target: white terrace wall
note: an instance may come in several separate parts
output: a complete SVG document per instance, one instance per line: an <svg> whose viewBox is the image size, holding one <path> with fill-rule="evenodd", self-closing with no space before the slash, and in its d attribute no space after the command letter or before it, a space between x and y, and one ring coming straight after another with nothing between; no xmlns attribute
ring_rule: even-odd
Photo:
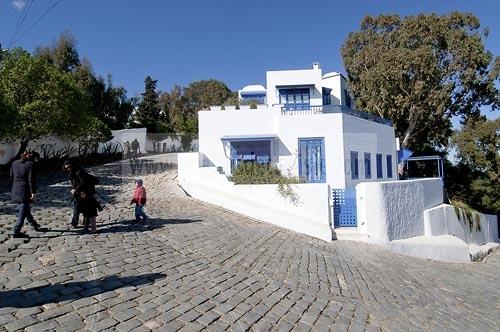
<svg viewBox="0 0 500 332"><path fill-rule="evenodd" d="M442 204L443 200L442 187L442 180L437 178L415 180L361 183L356 186L358 225L358 233L367 235L370 242L385 244L390 241L404 239L424 235L424 210Z"/></svg>
<svg viewBox="0 0 500 332"><path fill-rule="evenodd" d="M199 153L178 153L178 177L179 185L191 196L202 201L263 221L304 234L328 241L332 241L332 231L330 226L329 195L327 184L300 184L292 186L299 202L294 202L290 199L285 199L279 194L277 185L235 185L229 181L225 175L218 174L215 167L199 167Z"/></svg>
<svg viewBox="0 0 500 332"><path fill-rule="evenodd" d="M52 157L52 153L56 153L63 150L70 151L74 151L69 155L74 156L78 156L78 144L71 141L54 136L49 136L41 139L30 141L27 148L29 150L34 150L40 153L42 157ZM0 143L0 164L6 164L15 157L20 147L19 142L15 141L14 142Z"/></svg>
<svg viewBox="0 0 500 332"><path fill-rule="evenodd" d="M454 206L443 204L427 210L424 213L425 236L452 235L469 244L475 244L479 246L483 245L487 243L498 242L498 225L497 216L493 215L488 215L477 213L473 213L470 221L463 211L457 213Z"/></svg>

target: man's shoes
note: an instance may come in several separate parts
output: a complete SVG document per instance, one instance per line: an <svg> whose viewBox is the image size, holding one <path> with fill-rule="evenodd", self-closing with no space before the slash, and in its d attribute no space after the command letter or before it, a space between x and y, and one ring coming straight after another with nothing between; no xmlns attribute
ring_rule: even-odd
<svg viewBox="0 0 500 332"><path fill-rule="evenodd" d="M47 228L42 227L38 224L35 224L33 227L36 232L43 232L47 231Z"/></svg>
<svg viewBox="0 0 500 332"><path fill-rule="evenodd" d="M26 234L21 232L18 232L13 234L13 238L28 238L30 237Z"/></svg>

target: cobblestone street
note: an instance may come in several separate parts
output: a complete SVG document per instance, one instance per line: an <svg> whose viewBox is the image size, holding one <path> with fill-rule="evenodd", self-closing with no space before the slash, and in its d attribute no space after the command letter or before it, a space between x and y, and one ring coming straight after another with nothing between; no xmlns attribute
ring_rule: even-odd
<svg viewBox="0 0 500 332"><path fill-rule="evenodd" d="M142 176L148 195L147 213L153 218L147 225L133 224L133 207L128 205L133 188L133 175L123 171L120 163L89 169L102 180L97 192L107 201L106 208L98 218L99 234L80 235L80 230L72 230L68 224L72 210L68 195L70 182L40 184L37 201L33 208L35 219L50 231L36 234L26 222L24 229L32 238L26 239L10 238L17 207L11 203L7 185L3 183L0 201L0 330L55 331L100 330L217 331L271 331L418 331L422 330L473 331L500 331L500 252L493 253L485 262L469 264L448 264L397 255L374 245L347 241L325 242L247 218L191 199L175 183L175 170Z"/></svg>

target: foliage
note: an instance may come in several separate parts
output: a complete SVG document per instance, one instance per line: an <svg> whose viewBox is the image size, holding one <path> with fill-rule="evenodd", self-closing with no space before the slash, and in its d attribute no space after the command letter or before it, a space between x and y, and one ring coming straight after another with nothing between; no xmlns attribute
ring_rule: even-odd
<svg viewBox="0 0 500 332"><path fill-rule="evenodd" d="M276 166L251 163L242 163L235 168L232 173L231 181L237 184L278 184L278 191L282 197L289 200L296 205L300 201L293 189L292 184L304 183L300 178L292 176L284 176Z"/></svg>
<svg viewBox="0 0 500 332"><path fill-rule="evenodd" d="M76 40L67 30L60 35L58 39L53 41L51 45L38 47L35 51L35 56L42 58L54 66L60 71L66 73L71 73L74 77L80 88L89 100L92 113L112 130L120 129L124 129L127 124L134 107L132 100L127 97L126 90L122 87L113 87L111 74L105 81L102 77L96 75L93 70L90 62L87 58L80 59L76 46Z"/></svg>
<svg viewBox="0 0 500 332"><path fill-rule="evenodd" d="M183 94L186 99L187 107L191 112L195 113L200 110L208 108L209 106L220 105L230 97L231 91L224 82L212 79L207 80L203 80L192 82L184 89Z"/></svg>
<svg viewBox="0 0 500 332"><path fill-rule="evenodd" d="M20 138L23 142L53 134L63 137L77 137L78 133L85 127L85 121L89 114L88 101L85 95L81 93L73 77L66 73L62 73L44 59L39 57L33 57L25 52L16 52L16 55L2 61L0 68L0 94L13 111L10 132L3 132L1 137Z"/></svg>
<svg viewBox="0 0 500 332"><path fill-rule="evenodd" d="M149 75L145 79L145 91L141 94L142 98L138 106L137 112L135 114L138 124L143 127L146 127L148 132L157 132L163 119L163 114L161 111L158 92L157 93L156 88L157 80L153 80Z"/></svg>
<svg viewBox="0 0 500 332"><path fill-rule="evenodd" d="M455 169L459 171L450 182L456 182L462 185L451 191L451 196L456 199L466 202L476 209L487 212L494 213L500 213L500 119L490 120L486 120L483 116L476 119L469 119L464 125L462 129L454 134L452 140L452 145L456 150L459 162Z"/></svg>
<svg viewBox="0 0 500 332"><path fill-rule="evenodd" d="M472 208L467 204L461 201L451 200L450 203L454 207L455 213L458 219L463 222L468 226L470 231L481 231L480 216L478 212Z"/></svg>
<svg viewBox="0 0 500 332"><path fill-rule="evenodd" d="M397 135L403 138L403 145L417 151L430 146L445 146L452 133L450 120L452 116L461 116L465 118L479 114L481 106L488 105L494 110L500 106L500 96L495 84L499 77L500 59L485 50L484 41L487 35L487 30L481 30L479 21L473 14L454 12L448 15L423 14L401 18L397 15L366 16L361 23L360 31L350 33L341 50L349 81L358 108L391 120L395 125Z"/></svg>
<svg viewBox="0 0 500 332"><path fill-rule="evenodd" d="M78 83L90 100L91 105L91 109L94 115L108 126L112 130L124 129L127 125L130 117L134 108L134 101L127 97L125 88L113 86L112 78L109 74L106 81L101 77L96 76L89 61L84 59L79 67L77 67L73 73Z"/></svg>
<svg viewBox="0 0 500 332"><path fill-rule="evenodd" d="M51 46L40 46L35 49L34 55L46 59L50 63L63 72L73 72L80 64L80 60L78 52L76 48L76 39L67 30L66 32L61 33L58 39L53 41Z"/></svg>

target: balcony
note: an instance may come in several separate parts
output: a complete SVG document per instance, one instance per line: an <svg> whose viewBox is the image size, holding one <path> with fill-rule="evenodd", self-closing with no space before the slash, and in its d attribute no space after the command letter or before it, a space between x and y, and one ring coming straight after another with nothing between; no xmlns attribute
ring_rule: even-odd
<svg viewBox="0 0 500 332"><path fill-rule="evenodd" d="M293 105L286 105L281 107L281 115L286 116L301 115L318 114L341 113L350 115L356 117L386 125L392 126L392 121L376 116L372 114L349 108L345 106L339 105L321 105L317 106L303 105L291 104Z"/></svg>

